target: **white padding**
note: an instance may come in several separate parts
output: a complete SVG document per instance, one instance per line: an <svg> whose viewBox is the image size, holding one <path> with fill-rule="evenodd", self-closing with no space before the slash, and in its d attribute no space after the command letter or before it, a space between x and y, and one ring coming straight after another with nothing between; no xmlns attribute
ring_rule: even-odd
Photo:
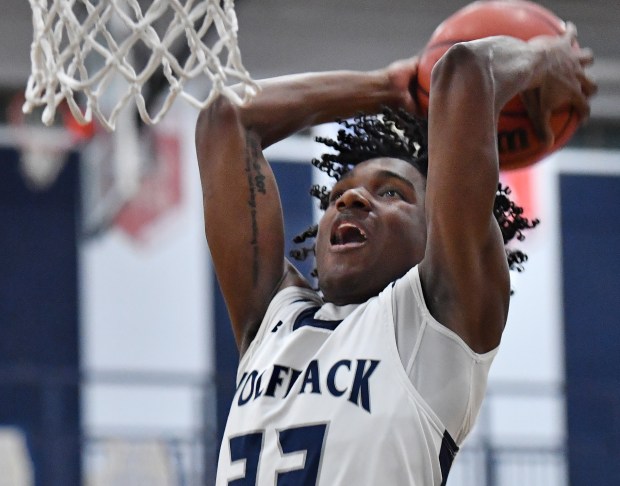
<svg viewBox="0 0 620 486"><path fill-rule="evenodd" d="M19 429L12 427L0 427L0 486L33 486L34 482L33 467L24 435Z"/></svg>

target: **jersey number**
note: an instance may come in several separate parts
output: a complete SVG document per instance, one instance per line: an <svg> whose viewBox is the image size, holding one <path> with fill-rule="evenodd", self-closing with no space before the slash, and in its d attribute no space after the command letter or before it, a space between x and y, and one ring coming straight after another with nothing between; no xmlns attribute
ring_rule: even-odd
<svg viewBox="0 0 620 486"><path fill-rule="evenodd" d="M278 431L278 440L282 454L290 454L298 452L304 452L304 465L300 468L276 473L276 486L316 486L321 460L325 434L327 426L326 424L315 424L307 426L296 427ZM257 482L257 476L264 436L264 432L259 431L229 439L230 454L232 462L245 460L245 473L243 477L228 481L229 486L255 486Z"/></svg>

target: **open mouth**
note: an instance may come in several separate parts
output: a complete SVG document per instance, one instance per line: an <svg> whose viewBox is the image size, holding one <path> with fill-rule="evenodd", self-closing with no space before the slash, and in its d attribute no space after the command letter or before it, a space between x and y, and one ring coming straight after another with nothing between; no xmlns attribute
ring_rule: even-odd
<svg viewBox="0 0 620 486"><path fill-rule="evenodd" d="M332 232L330 243L334 246L357 246L363 244L367 239L365 232L357 226L351 223L344 222L336 226Z"/></svg>

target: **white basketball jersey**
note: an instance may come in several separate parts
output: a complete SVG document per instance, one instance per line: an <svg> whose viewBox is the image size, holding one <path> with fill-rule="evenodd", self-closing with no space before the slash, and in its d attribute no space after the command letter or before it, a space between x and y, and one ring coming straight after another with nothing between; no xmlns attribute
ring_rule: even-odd
<svg viewBox="0 0 620 486"><path fill-rule="evenodd" d="M444 484L457 447L471 428L478 412L486 384L487 373L495 351L481 355L474 353L460 338L433 319L423 302L417 267L364 304L339 307L323 303L315 292L295 287L284 289L272 301L256 337L240 363L236 389L221 447L216 486L236 485L283 486L391 485L427 486Z"/></svg>

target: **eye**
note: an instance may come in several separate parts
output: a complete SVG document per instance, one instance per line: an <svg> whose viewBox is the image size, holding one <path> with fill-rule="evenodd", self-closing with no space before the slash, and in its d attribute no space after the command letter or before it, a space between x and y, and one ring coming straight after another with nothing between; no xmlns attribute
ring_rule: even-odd
<svg viewBox="0 0 620 486"><path fill-rule="evenodd" d="M388 188L381 190L379 194L381 197L392 198L396 198L403 199L403 195L397 189L391 188Z"/></svg>

